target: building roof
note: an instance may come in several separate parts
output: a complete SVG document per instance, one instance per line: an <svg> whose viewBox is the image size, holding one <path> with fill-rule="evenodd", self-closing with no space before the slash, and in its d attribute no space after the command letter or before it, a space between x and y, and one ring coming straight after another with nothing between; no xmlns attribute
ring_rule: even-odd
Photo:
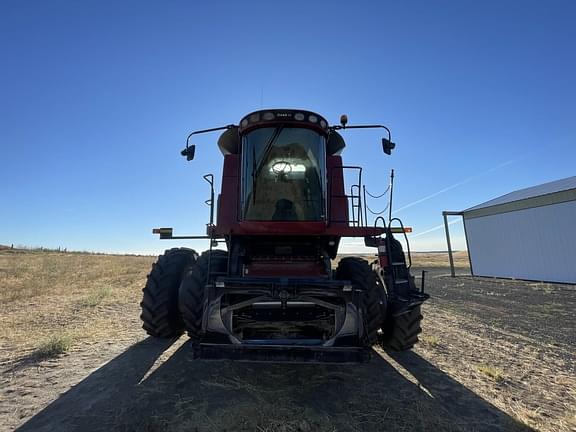
<svg viewBox="0 0 576 432"><path fill-rule="evenodd" d="M495 207L497 206L504 211L511 211L517 209L545 205L572 200L576 193L576 176L566 178L512 192L464 210L464 213L471 212L481 214L477 210ZM547 199L538 198L547 196ZM572 191L569 193L564 193L567 191ZM514 202L514 206L509 204ZM495 214L497 209L493 209Z"/></svg>

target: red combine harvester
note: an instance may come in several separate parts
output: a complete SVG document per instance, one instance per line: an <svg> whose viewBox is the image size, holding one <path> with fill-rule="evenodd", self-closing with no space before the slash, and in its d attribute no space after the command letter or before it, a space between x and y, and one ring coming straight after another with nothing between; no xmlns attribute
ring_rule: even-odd
<svg viewBox="0 0 576 432"><path fill-rule="evenodd" d="M190 161L194 158L195 146L190 144L192 135L223 130L217 144L224 156L222 186L217 201L217 219L214 225L214 191L212 174L203 177L210 185L210 219L205 236L174 236L171 228L154 229L161 239L210 239L210 249L200 255L188 248L169 249L157 259L149 275L141 304L143 327L153 337L174 337L186 331L192 340L195 355L200 358L220 358L274 361L366 361L375 343L392 350L408 350L417 342L422 318L420 306L429 297L424 292L424 275L419 289L410 273L410 251L407 261L401 244L392 234L409 232L391 213L393 170L389 188L388 221L377 214L372 225L368 226L367 193L362 183L362 167L343 165L340 154L346 145L339 131L362 128L384 128L388 136L382 139L383 152L389 155L394 147L388 127L380 125L347 126L347 117L342 115L340 125L331 126L318 114L302 110L274 109L254 112L244 117L239 124L193 132L188 136L186 147L181 153ZM342 237L363 237L366 246L377 248L377 258L371 263L359 257L344 256L332 270ZM354 184L345 189L344 178L354 176ZM227 250L212 249L223 242Z"/></svg>

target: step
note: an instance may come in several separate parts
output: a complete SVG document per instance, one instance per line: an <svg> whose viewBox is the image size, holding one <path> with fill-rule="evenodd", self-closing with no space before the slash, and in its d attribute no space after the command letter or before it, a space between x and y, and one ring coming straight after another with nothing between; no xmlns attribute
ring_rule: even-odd
<svg viewBox="0 0 576 432"><path fill-rule="evenodd" d="M397 279L393 282L395 282L395 284L404 284L409 282L408 279Z"/></svg>

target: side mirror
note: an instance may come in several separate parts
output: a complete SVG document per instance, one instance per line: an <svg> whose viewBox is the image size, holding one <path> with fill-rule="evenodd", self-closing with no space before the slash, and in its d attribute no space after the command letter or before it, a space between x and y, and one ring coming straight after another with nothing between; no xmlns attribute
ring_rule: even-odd
<svg viewBox="0 0 576 432"><path fill-rule="evenodd" d="M395 148L396 144L385 138L382 138L382 144L383 152L388 155L391 155L391 151Z"/></svg>
<svg viewBox="0 0 576 432"><path fill-rule="evenodd" d="M195 145L192 145L185 148L185 149L181 151L181 155L186 157L187 161L190 161L194 159L195 153Z"/></svg>

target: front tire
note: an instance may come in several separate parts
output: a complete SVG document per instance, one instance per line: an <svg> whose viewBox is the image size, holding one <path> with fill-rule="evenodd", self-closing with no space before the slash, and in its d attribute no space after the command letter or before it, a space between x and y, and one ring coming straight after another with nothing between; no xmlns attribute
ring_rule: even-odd
<svg viewBox="0 0 576 432"><path fill-rule="evenodd" d="M420 305L406 313L390 319L387 325L381 341L382 347L393 351L403 351L410 350L419 341L418 336L421 332L421 322L423 318Z"/></svg>
<svg viewBox="0 0 576 432"><path fill-rule="evenodd" d="M227 271L228 253L222 250L205 251L198 259L195 264L187 270L182 280L179 290L179 308L184 324L186 330L193 342L199 342L202 335L202 322L204 311L204 299L205 287L208 282L208 270L210 267L210 273L222 273Z"/></svg>
<svg viewBox="0 0 576 432"><path fill-rule="evenodd" d="M363 291L361 295L362 300L361 304L364 328L365 342L366 346L370 347L378 342L378 332L384 319L386 307L386 295L384 289L378 282L376 275L367 261L357 257L346 257L341 259L336 270L336 278L339 280L350 280L355 288Z"/></svg>
<svg viewBox="0 0 576 432"><path fill-rule="evenodd" d="M147 282L143 290L143 298L141 304L141 318L143 322L143 328L151 337L168 338L182 334L184 325L178 309L178 290L185 270L196 262L197 254L194 250L186 248L173 248L160 255L153 265L150 273L147 278Z"/></svg>

